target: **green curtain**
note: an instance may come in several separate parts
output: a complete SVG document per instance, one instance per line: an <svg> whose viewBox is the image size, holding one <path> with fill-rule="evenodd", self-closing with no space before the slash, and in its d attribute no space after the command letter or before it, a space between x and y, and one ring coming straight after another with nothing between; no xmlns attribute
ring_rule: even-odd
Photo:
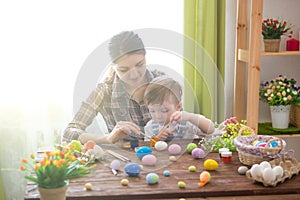
<svg viewBox="0 0 300 200"><path fill-rule="evenodd" d="M0 172L0 200L4 200L5 198L4 190L2 182L1 170Z"/></svg>
<svg viewBox="0 0 300 200"><path fill-rule="evenodd" d="M185 79L184 90L184 108L188 111L202 114L214 121L220 122L224 120L224 67L225 45L225 10L226 0L184 0L184 32L185 36L184 47L184 75Z"/></svg>

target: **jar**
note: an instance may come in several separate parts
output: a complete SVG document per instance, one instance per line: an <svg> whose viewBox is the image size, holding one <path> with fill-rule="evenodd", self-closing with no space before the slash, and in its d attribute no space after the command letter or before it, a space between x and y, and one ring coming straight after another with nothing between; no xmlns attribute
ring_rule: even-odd
<svg viewBox="0 0 300 200"><path fill-rule="evenodd" d="M229 151L227 152L222 152L221 157L222 155L222 161L225 162L231 162L232 154L233 153Z"/></svg>

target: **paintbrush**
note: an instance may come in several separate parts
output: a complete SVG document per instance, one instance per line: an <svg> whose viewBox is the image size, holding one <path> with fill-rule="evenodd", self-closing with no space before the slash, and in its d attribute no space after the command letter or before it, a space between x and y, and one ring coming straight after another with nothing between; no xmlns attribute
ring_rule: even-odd
<svg viewBox="0 0 300 200"><path fill-rule="evenodd" d="M140 131L140 135L141 134L147 138L151 141L155 143L157 142L152 138L144 133Z"/></svg>
<svg viewBox="0 0 300 200"><path fill-rule="evenodd" d="M159 138L162 133L168 128L171 123L172 122L170 122L166 124L159 132L156 137L158 137Z"/></svg>

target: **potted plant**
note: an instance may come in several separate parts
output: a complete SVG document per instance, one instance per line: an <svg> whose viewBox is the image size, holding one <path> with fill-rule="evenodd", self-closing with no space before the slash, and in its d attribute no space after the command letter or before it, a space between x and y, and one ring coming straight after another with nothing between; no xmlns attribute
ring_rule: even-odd
<svg viewBox="0 0 300 200"><path fill-rule="evenodd" d="M19 168L26 173L25 178L37 184L40 194L41 200L51 199L64 200L66 199L67 181L74 178L82 177L88 175L91 171L92 166L88 166L89 162L86 157L76 156L77 154L80 155L76 149L76 142L74 141L68 145L61 148L56 148L52 151L46 151L42 157L37 160L36 156L35 154L31 154L29 159L23 158L22 161L23 165Z"/></svg>
<svg viewBox="0 0 300 200"><path fill-rule="evenodd" d="M290 104L296 101L297 97L299 94L299 89L296 84L296 80L286 78L285 76L279 75L278 77L272 80L261 83L260 88L260 100L264 101L269 105L271 110L272 126L274 128L288 128L289 122L290 108Z"/></svg>
<svg viewBox="0 0 300 200"><path fill-rule="evenodd" d="M264 41L265 51L268 52L278 52L282 35L286 35L288 31L293 27L285 21L280 21L276 19L269 18L262 21L262 33Z"/></svg>

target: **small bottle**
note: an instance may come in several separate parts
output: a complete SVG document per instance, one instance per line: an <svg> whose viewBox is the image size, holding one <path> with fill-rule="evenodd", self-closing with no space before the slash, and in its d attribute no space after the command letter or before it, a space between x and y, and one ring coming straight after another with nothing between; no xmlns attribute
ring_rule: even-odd
<svg viewBox="0 0 300 200"><path fill-rule="evenodd" d="M229 152L229 149L227 148L221 148L220 147L219 152L220 159L222 159L222 152Z"/></svg>
<svg viewBox="0 0 300 200"><path fill-rule="evenodd" d="M222 161L225 162L231 162L232 154L233 153L229 151L227 152L222 152L222 156L221 154L222 158Z"/></svg>
<svg viewBox="0 0 300 200"><path fill-rule="evenodd" d="M150 139L150 147L154 147L156 142L159 141L159 138L155 137L153 137L151 141ZM154 141L155 141L155 142L154 143Z"/></svg>

